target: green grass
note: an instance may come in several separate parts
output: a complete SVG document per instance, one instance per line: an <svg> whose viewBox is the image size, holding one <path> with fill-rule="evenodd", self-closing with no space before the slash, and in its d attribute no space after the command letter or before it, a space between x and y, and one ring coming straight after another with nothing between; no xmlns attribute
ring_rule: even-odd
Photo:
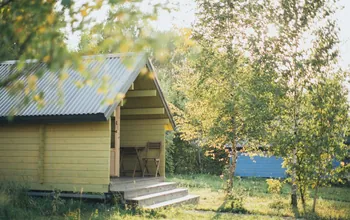
<svg viewBox="0 0 350 220"><path fill-rule="evenodd" d="M105 219L184 219L188 220L195 219L273 219L294 218L296 213L291 209L289 196L290 190L289 185L284 184L282 188L281 193L277 195L268 193L266 179L252 178L235 178L234 185L234 191L243 198L243 214L232 213L232 208L229 201L225 200L225 194L223 189L224 183L218 176L208 175L175 175L167 177L167 181L173 181L178 182L180 186L189 188L191 194L197 194L201 196L200 203L195 206L186 206L174 208L162 209L155 211L135 210L129 209L120 205L114 205L106 203L55 198L31 198L25 195L25 188L11 184L0 184L0 219L40 219L44 220L49 219L55 220L66 219L90 219L94 220ZM350 219L350 188L342 187L330 187L320 189L320 198L317 205L316 214L311 214L312 196L313 192L310 190L310 196L307 201L307 213L302 213L302 206L299 207L300 217L308 219Z"/></svg>
<svg viewBox="0 0 350 220"><path fill-rule="evenodd" d="M218 176L202 174L195 175L175 175L167 177L167 181L171 181L179 183L179 186L191 188L197 188L202 189L204 188L209 189L212 191L222 191L224 187L224 181ZM270 196L267 191L266 179L262 178L234 178L234 189L244 190L249 196L255 195L262 196ZM290 193L290 188L288 185L284 184L281 191L281 195L286 195Z"/></svg>
<svg viewBox="0 0 350 220"><path fill-rule="evenodd" d="M290 208L290 186L284 183L280 194L272 194L268 193L266 179L260 178L235 178L233 189L243 195L243 206L246 210L248 214L254 215L274 217L278 218L287 217L295 217L296 213ZM303 209L299 203L299 216L314 219L350 219L350 188L342 187L326 187L319 190L319 199L316 208L316 213L312 215L311 211L313 190L310 190L307 202L306 213L303 213ZM194 209L196 210L216 212L226 205L225 202L225 195L223 188L224 181L217 177L210 175L176 175L168 177L166 181L174 181L179 182L180 186L189 187L190 189L190 193L197 194L201 196L200 204Z"/></svg>
<svg viewBox="0 0 350 220"><path fill-rule="evenodd" d="M326 200L330 200L341 201L350 203L350 191L349 187L324 187L326 188L321 188L319 191L319 197L322 199ZM314 192L312 190L310 194L312 197L314 194Z"/></svg>
<svg viewBox="0 0 350 220"><path fill-rule="evenodd" d="M195 174L197 175L173 175L167 176L166 180L169 181L176 182L180 185L179 186L191 188L209 188L213 190L221 190L223 187L223 182L220 178L219 176L211 175L199 174Z"/></svg>

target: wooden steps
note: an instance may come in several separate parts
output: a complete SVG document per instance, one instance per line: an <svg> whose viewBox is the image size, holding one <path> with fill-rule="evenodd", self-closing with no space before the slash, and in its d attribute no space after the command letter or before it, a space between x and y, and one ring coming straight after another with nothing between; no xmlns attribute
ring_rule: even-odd
<svg viewBox="0 0 350 220"><path fill-rule="evenodd" d="M183 197L187 195L188 195L188 190L183 188L178 188L180 189L174 189L162 192L154 193L142 196L129 199L127 200L132 203L136 203L141 207L147 206L166 201L174 199Z"/></svg>
<svg viewBox="0 0 350 220"><path fill-rule="evenodd" d="M171 206L175 206L183 204L197 204L199 201L199 196L197 195L186 195L186 196L175 199L170 200L163 202L162 202L147 206L143 207L146 209L154 209L166 207Z"/></svg>
<svg viewBox="0 0 350 220"><path fill-rule="evenodd" d="M177 185L177 184L173 182L162 182L155 184L151 185L128 190L124 191L124 198L126 199L130 199L146 195L160 192L175 189Z"/></svg>
<svg viewBox="0 0 350 220"><path fill-rule="evenodd" d="M119 178L113 179L111 179L110 190L110 191L115 192L122 192L138 188L140 188L151 185L156 184L162 182L164 182L164 178L162 177L159 177L155 178L125 178L117 179Z"/></svg>
<svg viewBox="0 0 350 220"><path fill-rule="evenodd" d="M193 195L189 195L187 188L177 188L177 183L173 182L164 182L164 178L142 178L144 179L130 180L123 180L119 185L117 180L110 187L110 190L116 192L121 192L124 197L125 202L133 206L138 206L147 209L153 209L170 206L175 206L181 204L197 204L199 201L199 196Z"/></svg>

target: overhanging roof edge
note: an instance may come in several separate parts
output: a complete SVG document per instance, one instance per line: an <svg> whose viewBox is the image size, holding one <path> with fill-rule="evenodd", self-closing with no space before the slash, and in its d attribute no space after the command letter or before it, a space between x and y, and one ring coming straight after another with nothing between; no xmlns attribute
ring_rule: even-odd
<svg viewBox="0 0 350 220"><path fill-rule="evenodd" d="M132 79L128 80L128 83L123 84L122 91L120 91L124 94L126 94L126 93L134 81L135 81L141 70L147 63L147 58L146 60L145 54L142 54L143 57L142 57L140 62L139 63L135 68L130 77ZM120 100L118 100L118 101L107 108L104 114L107 119L112 116L113 113L115 109L116 109L120 102Z"/></svg>
<svg viewBox="0 0 350 220"><path fill-rule="evenodd" d="M159 93L159 95L164 106L166 112L168 116L173 129L175 130L176 126L175 121L174 123L173 117L171 113L168 105L166 101L160 86L155 69L150 59L148 57L147 61L146 65L147 65L149 69L153 72L154 76L154 82L157 89Z"/></svg>

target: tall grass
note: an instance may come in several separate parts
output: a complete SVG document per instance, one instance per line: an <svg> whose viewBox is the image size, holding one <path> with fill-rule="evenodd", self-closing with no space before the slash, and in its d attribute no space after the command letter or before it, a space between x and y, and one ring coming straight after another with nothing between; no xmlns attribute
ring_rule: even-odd
<svg viewBox="0 0 350 220"><path fill-rule="evenodd" d="M63 199L59 197L59 192L55 192L54 197L31 197L27 195L28 187L25 185L21 185L11 182L0 182L0 219L12 219L16 220L31 219L93 219L104 219L108 215L112 214L107 212L111 209L111 205L93 202L86 202L81 200L67 199Z"/></svg>
<svg viewBox="0 0 350 220"><path fill-rule="evenodd" d="M92 220L119 219L130 219L167 218L166 212L151 211L129 208L122 204L113 204L113 202L104 203L91 200L73 199L62 199L59 195L60 192L55 192L54 196L48 197L31 197L27 195L28 187L25 185L21 185L11 182L0 182L0 220L26 220L49 219L54 220L58 219L73 220L83 220L87 219ZM169 214L172 216L173 212Z"/></svg>

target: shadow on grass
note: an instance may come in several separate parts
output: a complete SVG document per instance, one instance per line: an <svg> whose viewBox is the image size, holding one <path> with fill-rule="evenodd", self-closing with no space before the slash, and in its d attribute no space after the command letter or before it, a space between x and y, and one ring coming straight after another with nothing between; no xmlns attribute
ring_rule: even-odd
<svg viewBox="0 0 350 220"><path fill-rule="evenodd" d="M211 218L213 219L217 219L219 218L221 214L225 213L238 214L251 214L250 212L243 207L239 205L238 207L236 206L235 208L235 201L231 200L225 200L219 207L215 212L216 214Z"/></svg>
<svg viewBox="0 0 350 220"><path fill-rule="evenodd" d="M335 216L330 217L320 216L319 214L311 212L311 211L304 213L301 217L305 219L312 220L327 220L331 219L333 220L337 220L339 219L340 220L345 218L337 217L333 217Z"/></svg>

